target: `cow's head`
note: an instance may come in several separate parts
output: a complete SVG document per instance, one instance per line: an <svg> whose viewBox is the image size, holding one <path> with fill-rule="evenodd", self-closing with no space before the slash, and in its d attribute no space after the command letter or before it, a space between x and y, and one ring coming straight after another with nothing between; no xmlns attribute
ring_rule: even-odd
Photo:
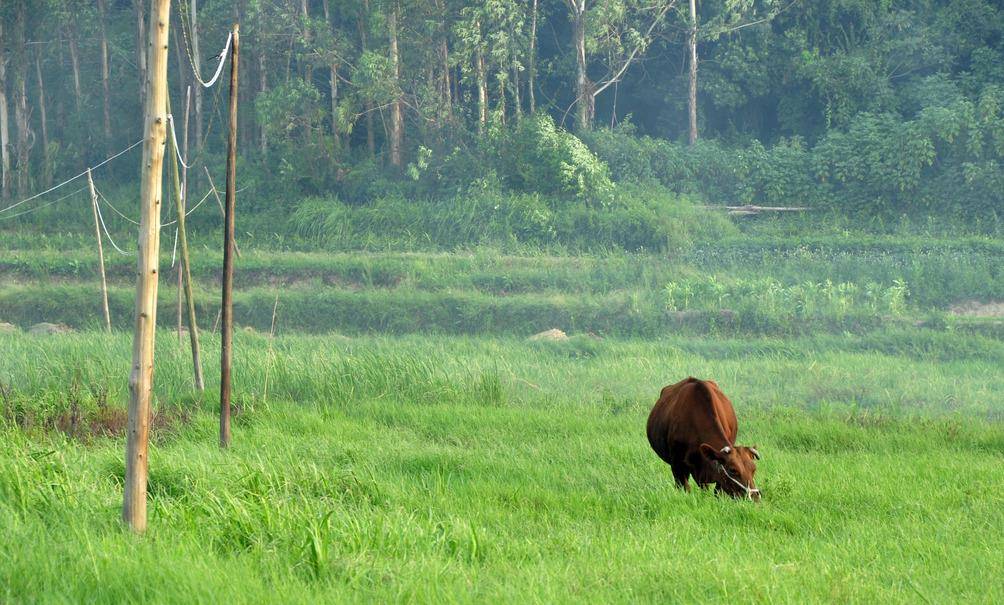
<svg viewBox="0 0 1004 605"><path fill-rule="evenodd" d="M756 461L760 457L756 447L737 446L733 447L727 445L719 449L705 443L700 446L701 455L705 458L706 477L708 481L716 483L717 488L734 497L748 498L757 502L760 498L760 493L755 484L754 477L756 470Z"/></svg>

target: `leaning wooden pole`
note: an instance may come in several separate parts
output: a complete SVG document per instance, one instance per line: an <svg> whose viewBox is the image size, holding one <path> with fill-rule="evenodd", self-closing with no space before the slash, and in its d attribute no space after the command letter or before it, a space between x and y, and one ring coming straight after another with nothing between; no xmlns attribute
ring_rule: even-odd
<svg viewBox="0 0 1004 605"><path fill-rule="evenodd" d="M220 445L224 448L229 446L231 439L231 368L233 329L232 304L233 266L235 225L236 161L238 73L239 57L239 25L235 24L232 31L230 92L229 97L229 129L226 186L224 242L224 262L221 315L222 319L221 362L220 433Z"/></svg>
<svg viewBox="0 0 1004 605"><path fill-rule="evenodd" d="M148 63L144 120L144 149L141 180L140 221L138 244L138 271L135 306L135 322L132 363L129 381L130 397L128 415L123 514L123 519L134 531L143 532L147 525L146 502L148 459L148 441L153 379L159 259L160 216L162 192L163 161L165 152L168 45L170 14L170 0L151 0L147 57Z"/></svg>
<svg viewBox="0 0 1004 605"><path fill-rule="evenodd" d="M100 272L103 309L104 318L107 332L111 332L111 327L104 257L103 252L103 246L100 228L99 219L98 200L90 169L87 169L87 176L92 202L92 209L94 217Z"/></svg>
<svg viewBox="0 0 1004 605"><path fill-rule="evenodd" d="M190 261L185 219L186 207L186 201L182 194L183 190L179 174L177 155L169 149L169 163L171 167L171 175L177 211L178 234L181 260L180 258L179 272L183 277L183 287L187 311L187 318L193 362L195 388L201 392L204 388L204 383L201 362L200 347L190 266ZM173 148L176 144L172 130L168 135L170 140L169 147ZM170 113L170 104L168 100L168 110Z"/></svg>

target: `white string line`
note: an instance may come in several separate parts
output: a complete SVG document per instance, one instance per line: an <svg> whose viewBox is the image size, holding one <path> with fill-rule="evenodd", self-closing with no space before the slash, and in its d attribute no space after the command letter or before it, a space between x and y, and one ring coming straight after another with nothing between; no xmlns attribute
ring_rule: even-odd
<svg viewBox="0 0 1004 605"><path fill-rule="evenodd" d="M122 213L105 197L101 191L96 188L95 189L102 201L103 201L115 212L122 218L132 224L139 226L139 222L135 221ZM210 191L194 206L186 212L186 217L190 215L201 206L212 193L212 191ZM177 224L177 218L173 221L162 224L162 228Z"/></svg>
<svg viewBox="0 0 1004 605"><path fill-rule="evenodd" d="M46 207L57 203L86 190L88 186L85 186L73 192L62 197L33 208L4 217L0 217L0 220L9 220L19 216L29 214Z"/></svg>
<svg viewBox="0 0 1004 605"><path fill-rule="evenodd" d="M186 217L192 214L198 207L202 205L209 196L211 192L205 195L196 205L185 213ZM177 219L163 224L162 227L165 227L173 225L177 223Z"/></svg>
<svg viewBox="0 0 1004 605"><path fill-rule="evenodd" d="M195 69L195 64L192 65L196 80L205 88L209 88L213 86L219 77L222 71L224 63L229 55L229 51L233 33L229 34L224 48L220 55L220 60L213 77L208 83L203 81L201 75L197 69Z"/></svg>
<svg viewBox="0 0 1004 605"><path fill-rule="evenodd" d="M139 145L143 143L145 139L141 139L125 149L83 172L52 187L35 195L15 203L0 210L0 213L3 213L29 201L36 199L69 183L86 175L88 171L96 169L108 163L129 151Z"/></svg>
<svg viewBox="0 0 1004 605"><path fill-rule="evenodd" d="M172 144L179 163L186 169L191 169L192 165L186 164L182 158L181 152L178 146L178 139L175 130L175 121L172 113L167 115L170 125L172 137Z"/></svg>
<svg viewBox="0 0 1004 605"><path fill-rule="evenodd" d="M109 200L104 196L102 192L95 187L95 191L97 192L99 196L110 208L122 218L132 224L138 226L140 225L140 223L131 219L118 210L115 206L113 206Z"/></svg>
<svg viewBox="0 0 1004 605"><path fill-rule="evenodd" d="M100 209L100 204L95 205L101 226L107 238L113 247L121 254L125 256L131 256L135 253L128 253L123 250L115 243L110 234L105 224L102 213Z"/></svg>
<svg viewBox="0 0 1004 605"><path fill-rule="evenodd" d="M171 267L172 269L175 265L177 248L178 238L179 229L176 228L174 236L174 243L172 253Z"/></svg>

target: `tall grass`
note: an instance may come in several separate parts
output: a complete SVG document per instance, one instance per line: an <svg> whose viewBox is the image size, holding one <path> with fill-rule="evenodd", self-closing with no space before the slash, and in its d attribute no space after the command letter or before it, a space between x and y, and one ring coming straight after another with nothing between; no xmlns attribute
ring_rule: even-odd
<svg viewBox="0 0 1004 605"><path fill-rule="evenodd" d="M108 386L108 407L125 402L129 337L92 333L50 338L0 334L0 375L23 412L34 409L38 423L26 430L8 413L0 430L0 598L7 602L264 601L461 602L507 601L702 602L916 602L918 592L944 601L993 602L1000 600L1002 504L1000 486L1004 484L1003 386L997 362L976 354L938 362L937 353L902 356L889 341L869 347L850 337L797 340L734 340L596 341L586 355L570 354L568 344L465 338L346 338L281 336L273 343L274 362L263 336L238 333L235 375L238 407L232 449L222 453L215 444L214 383L202 399L191 392L187 354L168 333L159 335L155 389L157 412L186 409L191 413L166 429L155 424L150 460L150 533L140 539L119 526L123 437L71 438L42 421L69 405L68 385L76 380L85 401L94 383ZM643 422L660 386L688 374L715 377L737 404L742 442L756 444L764 455L758 475L765 500L759 505L675 490L668 469L647 449ZM205 358L213 359L218 342L209 339ZM266 370L270 377L269 398L262 396Z"/></svg>

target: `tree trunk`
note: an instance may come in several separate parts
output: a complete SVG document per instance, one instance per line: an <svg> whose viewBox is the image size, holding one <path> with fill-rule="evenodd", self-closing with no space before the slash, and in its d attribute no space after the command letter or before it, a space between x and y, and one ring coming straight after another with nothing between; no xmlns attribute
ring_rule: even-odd
<svg viewBox="0 0 1004 605"><path fill-rule="evenodd" d="M42 154L43 158L42 173L43 184L47 188L52 185L52 168L51 164L47 112L44 83L41 66L41 48L36 46L35 63L38 92L38 103L42 136Z"/></svg>
<svg viewBox="0 0 1004 605"><path fill-rule="evenodd" d="M365 118L367 137L367 148L371 158L375 157L375 138L373 114L373 105L368 99L364 104ZM365 19L369 12L369 0L363 0L363 11L360 12L357 24L359 30L361 50L364 54L367 50L367 26Z"/></svg>
<svg viewBox="0 0 1004 605"><path fill-rule="evenodd" d="M260 49L258 57L259 67L259 94L264 94L267 90L267 64L266 55L264 49ZM259 132L260 138L259 142L261 154L266 156L268 149L268 141L267 132L264 124L262 124Z"/></svg>
<svg viewBox="0 0 1004 605"><path fill-rule="evenodd" d="M531 25L530 43L528 67L528 94L529 110L530 114L535 113L535 97L536 75L536 36L537 26L538 0L533 0L532 6Z"/></svg>
<svg viewBox="0 0 1004 605"><path fill-rule="evenodd" d="M514 48L512 59L513 64L512 69L513 87L512 85L514 108L514 113L517 120L521 117L522 113L521 100L519 88L520 84L518 65L518 56Z"/></svg>
<svg viewBox="0 0 1004 605"><path fill-rule="evenodd" d="M302 23L303 29L302 33L304 45L309 50L311 39L311 33L309 25L309 13L307 0L301 0L301 5ZM308 84L312 83L313 77L313 66L308 57L304 62L304 79Z"/></svg>
<svg viewBox="0 0 1004 605"><path fill-rule="evenodd" d="M688 138L689 144L693 145L698 138L697 121L697 64L698 60L697 53L697 36L698 28L697 23L696 0L689 0L691 24L689 39L689 88L688 99L689 129Z"/></svg>
<svg viewBox="0 0 1004 605"><path fill-rule="evenodd" d="M11 170L9 122L7 96L7 84L6 69L8 60L4 50L6 45L3 28L5 22L0 18L0 199L10 199L11 179Z"/></svg>
<svg viewBox="0 0 1004 605"><path fill-rule="evenodd" d="M587 74L586 52L585 45L585 0L574 0L573 29L577 71L576 79L577 127L581 130L587 130L591 127L594 111L594 100Z"/></svg>
<svg viewBox="0 0 1004 605"><path fill-rule="evenodd" d="M391 106L390 155L390 162L393 167L400 168L402 164L403 125L400 73L400 62L398 46L398 34L397 27L399 15L399 3L396 2L388 18L388 31L390 47L390 57L395 88L395 97Z"/></svg>
<svg viewBox="0 0 1004 605"><path fill-rule="evenodd" d="M482 47L481 46L480 24L479 21L476 25L479 32L479 40L475 60L475 67L477 80L478 94L479 122L479 133L483 133L487 125L488 117L488 90L486 70Z"/></svg>
<svg viewBox="0 0 1004 605"><path fill-rule="evenodd" d="M110 150L112 138L110 115L110 82L109 65L108 44L106 26L107 13L106 0L98 0L100 40L102 80L103 90L103 122L105 146L107 152Z"/></svg>
<svg viewBox="0 0 1004 605"><path fill-rule="evenodd" d="M19 0L17 5L14 47L15 51L15 122L17 129L17 187L19 195L23 197L29 195L29 156L32 134L30 130L27 97L27 57L26 48L27 34L26 30L27 12L26 0Z"/></svg>
<svg viewBox="0 0 1004 605"><path fill-rule="evenodd" d="M335 149L341 149L341 143L339 130L338 109L338 71L339 67L337 59L333 54L329 69L329 81L331 112L331 128ZM333 39L337 39L339 33L335 24L332 20L329 8L329 0L323 0L322 4L324 13L325 21L330 27Z"/></svg>
<svg viewBox="0 0 1004 605"><path fill-rule="evenodd" d="M78 114L76 119L80 120L80 114L82 98L82 91L80 74L79 55L75 29L70 25L67 30L68 43L70 54L73 82L74 86L75 102Z"/></svg>
<svg viewBox="0 0 1004 605"><path fill-rule="evenodd" d="M453 106L448 41L449 29L447 21L447 11L445 6L443 0L436 0L437 9L440 15L440 31L439 52L442 63L441 103L446 114L447 122L452 124L453 120Z"/></svg>

